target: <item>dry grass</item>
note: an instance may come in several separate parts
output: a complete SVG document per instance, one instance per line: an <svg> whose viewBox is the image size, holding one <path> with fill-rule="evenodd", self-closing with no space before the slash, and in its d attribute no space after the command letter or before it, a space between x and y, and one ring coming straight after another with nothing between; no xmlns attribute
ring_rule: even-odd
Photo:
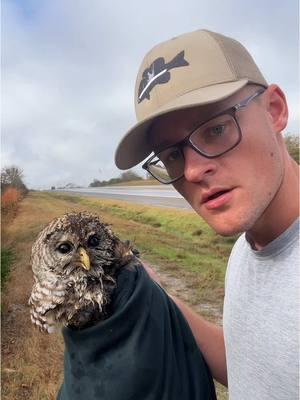
<svg viewBox="0 0 300 400"><path fill-rule="evenodd" d="M28 300L33 282L30 264L30 253L32 244L40 230L53 218L67 212L85 210L99 213L104 221L109 223L117 234L133 241L142 252L144 257L151 262L161 265L163 270L178 275L184 252L177 254L177 261L172 260L173 255L164 254L165 250L156 253L151 250L158 247L163 241L166 248L179 246L178 237L166 232L159 234L165 226L157 227L148 225L143 221L133 221L128 213L128 209L124 206L127 216L114 212L114 205L120 207L121 202L96 199L60 198L42 193L32 193L21 202L17 217L10 224L3 223L3 247L13 249L14 255L14 261L8 278L5 284L2 299L2 400L51 400L55 398L63 377L63 342L61 334L45 335L36 330L30 322ZM199 300L206 285L213 292L212 299L214 298L217 307L221 307L223 291L219 284L214 288L212 280L217 278L208 274L201 278L197 271L180 270L180 277L187 280L192 288L199 292ZM219 399L226 399L226 390L218 389ZM143 206L136 206L137 211L142 213ZM216 238L212 237L213 245ZM192 304L196 299L191 299Z"/></svg>
<svg viewBox="0 0 300 400"><path fill-rule="evenodd" d="M11 219L16 215L18 208L20 200L21 202L22 197L21 193L16 189L12 187L9 187L5 189L4 193L1 194L1 213L4 217L5 218L10 220Z"/></svg>
<svg viewBox="0 0 300 400"><path fill-rule="evenodd" d="M45 335L36 330L30 322L29 309L27 304L32 284L32 276L30 264L30 252L33 241L38 232L50 219L64 211L63 207L57 207L53 205L45 212L45 206L49 206L46 202L41 205L30 197L25 199L21 204L18 216L3 230L3 246L14 249L15 258L2 297L2 400L29 400L55 399L58 387L62 380L62 368L63 342L60 335Z"/></svg>

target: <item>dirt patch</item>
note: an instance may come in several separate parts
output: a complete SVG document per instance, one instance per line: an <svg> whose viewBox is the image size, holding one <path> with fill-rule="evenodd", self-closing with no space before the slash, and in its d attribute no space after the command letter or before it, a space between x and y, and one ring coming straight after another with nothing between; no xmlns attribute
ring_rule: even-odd
<svg viewBox="0 0 300 400"><path fill-rule="evenodd" d="M169 272L163 270L160 266L151 264L151 267L155 272L159 278L161 284L166 291L170 294L177 297L183 301L191 307L194 311L213 322L221 326L222 326L222 308L218 305L211 302L204 302L198 300L199 295L197 289L193 289L191 282L191 277L186 278L184 275L179 277Z"/></svg>

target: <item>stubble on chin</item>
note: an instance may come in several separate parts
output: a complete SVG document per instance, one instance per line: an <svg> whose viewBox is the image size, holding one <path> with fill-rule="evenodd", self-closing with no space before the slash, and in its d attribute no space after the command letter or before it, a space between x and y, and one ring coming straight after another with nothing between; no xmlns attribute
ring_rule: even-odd
<svg viewBox="0 0 300 400"><path fill-rule="evenodd" d="M225 212L215 213L215 215L204 215L197 210L195 210L215 232L217 234L224 237L227 237L239 235L252 229L263 214L267 206L264 203L259 206L255 207L248 207L244 210L235 211L234 215L230 215L232 212L232 210L228 210Z"/></svg>

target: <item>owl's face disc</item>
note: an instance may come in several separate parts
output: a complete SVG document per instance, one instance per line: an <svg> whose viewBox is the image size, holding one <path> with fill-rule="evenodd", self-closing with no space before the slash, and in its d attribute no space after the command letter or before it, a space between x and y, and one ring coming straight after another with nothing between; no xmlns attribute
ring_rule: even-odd
<svg viewBox="0 0 300 400"><path fill-rule="evenodd" d="M52 270L58 275L64 276L67 271L68 275L75 268L81 268L83 274L92 273L93 275L94 269L110 262L112 255L113 246L116 239L110 230L101 222L97 216L86 213L74 213L67 214L60 218L53 221L42 231L33 247L32 253L34 274L37 275L44 270Z"/></svg>

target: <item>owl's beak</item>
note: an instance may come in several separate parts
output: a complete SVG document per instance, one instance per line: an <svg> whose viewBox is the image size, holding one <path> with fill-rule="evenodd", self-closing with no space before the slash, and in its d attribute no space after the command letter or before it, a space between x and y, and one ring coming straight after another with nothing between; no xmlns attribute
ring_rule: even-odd
<svg viewBox="0 0 300 400"><path fill-rule="evenodd" d="M81 263L83 268L87 270L90 270L91 264L90 266L90 261L89 257L87 253L83 247L79 246L77 251L80 259L80 263Z"/></svg>

